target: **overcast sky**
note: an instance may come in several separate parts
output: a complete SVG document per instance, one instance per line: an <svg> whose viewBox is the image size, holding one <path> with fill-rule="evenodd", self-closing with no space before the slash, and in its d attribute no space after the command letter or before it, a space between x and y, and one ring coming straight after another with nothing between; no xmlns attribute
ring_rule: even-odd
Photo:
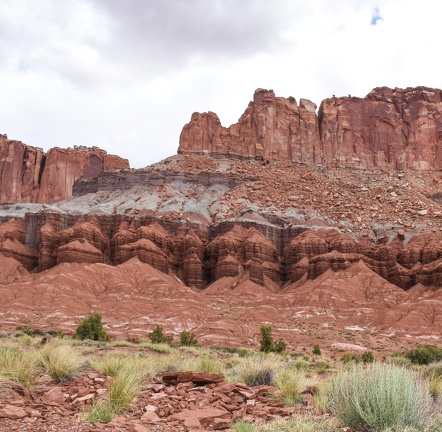
<svg viewBox="0 0 442 432"><path fill-rule="evenodd" d="M195 111L215 111L225 127L236 122L247 106L256 88L273 89L277 96L307 98L319 105L323 98L350 94L362 97L377 86L402 87L419 86L442 88L442 1L433 0L210 0L0 0L0 133L44 149L77 145L96 146L129 159L132 167L145 166L177 153L181 129Z"/></svg>

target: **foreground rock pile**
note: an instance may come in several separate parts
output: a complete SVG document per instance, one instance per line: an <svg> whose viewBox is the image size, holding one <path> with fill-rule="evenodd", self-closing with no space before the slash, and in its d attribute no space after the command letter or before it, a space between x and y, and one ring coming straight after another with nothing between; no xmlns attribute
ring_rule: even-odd
<svg viewBox="0 0 442 432"><path fill-rule="evenodd" d="M106 396L107 391L106 386L111 378L90 371L71 381L64 383L57 383L46 376L42 377L39 384L30 392L18 384L10 384L8 391L0 393L0 431L85 431L102 430L144 432L149 431L190 431L217 430L230 431L230 424L237 419L260 421L282 418L313 411L309 405L314 388L305 388L305 402L295 407L284 407L283 403L272 400L273 387L264 385L252 387L239 383L224 382L221 375L191 372L177 372L164 374L162 378L147 382L134 402L133 408L126 414L115 418L111 424L99 423L92 425L78 419L81 412L89 410L93 404Z"/></svg>

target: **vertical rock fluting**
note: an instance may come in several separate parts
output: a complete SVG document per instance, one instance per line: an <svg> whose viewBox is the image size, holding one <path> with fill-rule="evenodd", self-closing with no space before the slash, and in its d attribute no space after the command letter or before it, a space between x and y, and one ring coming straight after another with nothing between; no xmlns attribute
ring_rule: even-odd
<svg viewBox="0 0 442 432"><path fill-rule="evenodd" d="M273 243L269 240L261 233L254 228L244 228L240 226L234 226L231 230L214 239L207 247L209 259L210 277L211 281L216 280L222 277L242 277L247 274L251 281L264 286L264 275L275 282L279 282L281 277L281 269L279 255Z"/></svg>
<svg viewBox="0 0 442 432"><path fill-rule="evenodd" d="M72 189L74 182L81 179L88 180L95 178L102 172L122 169L130 167L128 161L117 156L108 155L106 151L94 147L90 148L82 147L71 149L52 148L46 155L41 149L26 145L19 141L9 140L6 135L0 135L0 203L12 203L27 202L50 203L66 199L72 196Z"/></svg>
<svg viewBox="0 0 442 432"><path fill-rule="evenodd" d="M273 91L258 89L248 107L237 123L227 128L222 126L216 113L194 113L189 123L184 126L180 138L179 153L208 153L274 160L286 160L298 163L313 164L332 167L344 167L365 169L382 168L428 170L442 168L442 90L423 87L400 89L391 89L384 87L375 89L364 98L346 97L324 99L316 117L316 105L302 98L298 107L294 98L275 97Z"/></svg>

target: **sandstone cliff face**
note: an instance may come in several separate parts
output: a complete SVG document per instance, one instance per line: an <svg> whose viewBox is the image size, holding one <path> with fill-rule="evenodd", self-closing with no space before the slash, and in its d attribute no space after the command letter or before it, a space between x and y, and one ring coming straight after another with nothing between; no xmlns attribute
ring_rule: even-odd
<svg viewBox="0 0 442 432"><path fill-rule="evenodd" d="M194 113L189 123L185 125L180 137L179 153L211 153L274 160L287 160L292 162L335 167L346 167L366 169L379 168L431 170L441 169L442 155L439 148L442 143L442 90L423 87L400 89L391 89L383 87L375 89L364 98L349 97L333 98L323 100L316 117L316 105L307 100L301 99L299 107L293 98L275 97L273 91L258 89L248 107L237 123L227 128L221 126L219 118L213 113Z"/></svg>
<svg viewBox="0 0 442 432"><path fill-rule="evenodd" d="M46 154L40 149L26 145L19 141L9 140L6 135L0 135L0 203L32 202L51 203L72 197L72 189L74 182L81 179L88 180L95 178L102 172L123 169L129 167L128 161L117 156L109 155L102 149L81 147L73 149L66 149L56 148L52 149Z"/></svg>
<svg viewBox="0 0 442 432"><path fill-rule="evenodd" d="M194 113L190 123L184 126L180 139L179 153L193 152L198 153L206 152L245 157L255 157L265 159L272 159L289 160L301 163L314 163L314 154L319 148L319 130L315 111L316 105L307 100L301 99L299 107L294 98L277 98L272 90L258 89L254 95L254 99L240 118L238 123L226 128L222 126L218 117L215 113Z"/></svg>
<svg viewBox="0 0 442 432"><path fill-rule="evenodd" d="M38 191L41 172L44 165L44 152L40 149L25 145L21 142L7 139L7 135L0 135L0 202L18 202L29 201L33 202Z"/></svg>

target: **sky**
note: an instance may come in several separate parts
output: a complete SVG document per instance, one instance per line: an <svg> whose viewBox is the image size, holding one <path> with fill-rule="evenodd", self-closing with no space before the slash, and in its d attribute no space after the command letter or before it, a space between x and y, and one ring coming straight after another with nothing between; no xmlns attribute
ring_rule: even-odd
<svg viewBox="0 0 442 432"><path fill-rule="evenodd" d="M224 127L237 122L257 88L273 89L278 96L310 99L318 105L326 97L351 95L363 97L376 87L385 86L402 88L420 86L442 88L441 24L442 4L441 0L264 0L0 0L0 132L15 140L47 150L53 147L96 146L128 159L133 168L144 167L177 153L180 131L195 111L217 113Z"/></svg>

